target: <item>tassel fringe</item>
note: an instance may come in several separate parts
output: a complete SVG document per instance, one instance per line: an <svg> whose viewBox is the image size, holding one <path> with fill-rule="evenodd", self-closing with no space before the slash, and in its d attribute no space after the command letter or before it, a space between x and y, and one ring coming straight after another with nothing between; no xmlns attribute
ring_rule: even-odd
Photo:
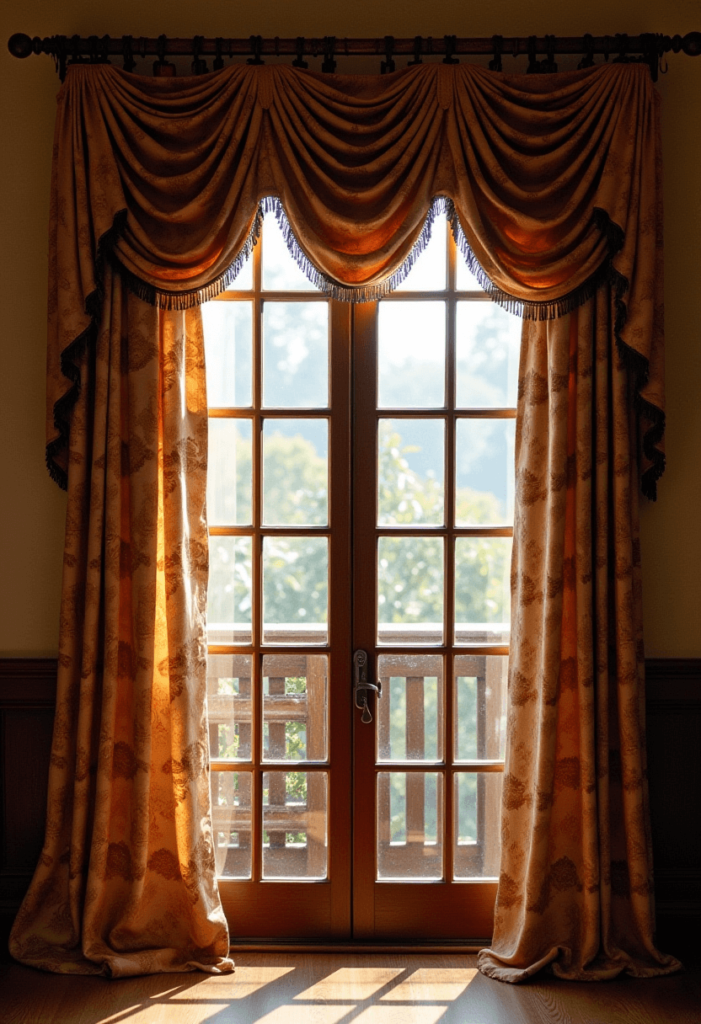
<svg viewBox="0 0 701 1024"><path fill-rule="evenodd" d="M251 229L242 249L220 277L206 286L179 293L163 291L137 277L118 261L112 248L126 226L127 210L118 211L111 229L99 240L95 264L97 288L86 300L86 312L92 317L89 326L61 354L61 371L73 384L54 406L54 422L60 435L46 447L46 459L49 473L62 489L67 489L67 474L55 460L58 453L68 445L70 413L80 393L80 371L78 363L87 346L95 341L102 307L102 268L105 257L111 260L131 291L147 303L166 310L185 310L214 299L234 282L260 238L264 215L271 213L275 216L290 254L312 285L333 299L352 303L376 301L394 291L407 277L430 241L435 218L445 213L457 246L471 273L491 300L512 314L528 320L541 321L559 318L587 302L604 282L612 286L615 309L614 333L618 349L634 381L636 409L651 424L643 437L643 450L651 465L642 476L642 494L656 501L657 481L665 470L665 455L657 447L665 431L665 413L639 395L649 376L649 362L626 343L621 336L627 317L627 307L624 298L630 282L613 267L613 257L623 247L624 233L601 208L593 209L593 222L606 238L609 256L589 279L571 293L549 302L527 301L510 295L494 285L476 258L463 231L453 200L443 196L434 197L417 241L401 266L386 280L374 285L350 287L329 278L316 268L302 248L293 232L282 203L278 197L266 196L259 204Z"/></svg>
<svg viewBox="0 0 701 1024"><path fill-rule="evenodd" d="M632 381L635 407L638 412L650 425L643 435L642 444L644 455L652 465L642 474L641 487L643 495L653 502L657 500L657 482L665 471L665 454L658 447L665 432L666 420L664 411L642 397L641 392L649 379L649 361L624 341L621 333L627 320L627 306L624 299L629 287L628 279L613 267L613 256L623 248L624 234L621 228L612 222L604 210L597 207L594 211L594 222L608 240L609 258L606 265L608 273L607 277L612 289L615 313L614 322L614 335L618 351L627 369Z"/></svg>
<svg viewBox="0 0 701 1024"><path fill-rule="evenodd" d="M175 293L161 290L139 278L121 264L113 252L108 255L131 291L147 303L161 309L173 311L190 309L212 300L228 288L234 281L251 255L261 235L264 211L262 202L257 210L251 230L241 250L222 275L206 286Z"/></svg>
<svg viewBox="0 0 701 1024"><path fill-rule="evenodd" d="M83 332L61 352L61 373L71 381L71 387L54 403L54 425L60 435L47 445L45 455L47 468L51 478L63 490L67 490L68 484L67 473L56 460L59 453L68 448L70 431L70 416L80 394L81 386L81 373L79 363L87 348L95 345L100 322L104 295L103 262L110 254L116 242L125 229L127 221L127 208L116 212L111 228L98 239L94 268L96 287L86 298L85 311L90 317L90 322Z"/></svg>

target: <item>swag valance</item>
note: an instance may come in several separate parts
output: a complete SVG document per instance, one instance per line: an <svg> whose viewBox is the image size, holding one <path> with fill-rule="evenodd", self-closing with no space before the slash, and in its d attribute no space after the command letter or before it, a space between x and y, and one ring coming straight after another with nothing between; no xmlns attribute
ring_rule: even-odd
<svg viewBox="0 0 701 1024"><path fill-rule="evenodd" d="M142 78L109 66L71 66L59 96L54 159L48 372L48 465L53 476L65 487L69 414L80 384L76 358L99 321L101 261L107 254L119 266L120 276L138 296L163 309L184 309L213 297L231 281L256 240L265 201L284 222L288 242L300 264L321 288L343 300L362 301L380 296L399 282L428 238L435 201L444 203L463 256L494 299L529 319L555 318L585 301L608 275L616 307L615 333L633 371L642 426L642 488L651 496L665 461L661 447L664 418L662 345L661 196L657 99L646 66L615 64L554 76L507 77L472 65L421 65L387 77L325 76L284 66L237 66L195 79Z"/></svg>

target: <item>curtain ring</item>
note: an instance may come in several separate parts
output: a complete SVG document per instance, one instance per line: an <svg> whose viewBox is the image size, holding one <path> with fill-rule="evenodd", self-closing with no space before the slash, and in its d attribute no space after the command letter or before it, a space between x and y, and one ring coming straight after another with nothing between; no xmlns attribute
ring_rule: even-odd
<svg viewBox="0 0 701 1024"><path fill-rule="evenodd" d="M213 62L213 70L219 70L223 69L224 63L222 54L223 44L223 37L215 37L215 58Z"/></svg>
<svg viewBox="0 0 701 1024"><path fill-rule="evenodd" d="M155 77L175 77L175 65L165 60L166 56L167 38L165 34L161 34L157 40L157 52L158 58L153 65L153 72ZM143 47L145 52L146 40L143 38Z"/></svg>
<svg viewBox="0 0 701 1024"><path fill-rule="evenodd" d="M71 36L70 43L70 54L71 58L70 63L72 64L81 62L80 52L79 48L80 44L80 38L78 34Z"/></svg>
<svg viewBox="0 0 701 1024"><path fill-rule="evenodd" d="M422 63L421 55L422 51L423 40L421 36L416 36L414 39L414 50L413 48L414 59L408 63L408 66L417 65Z"/></svg>
<svg viewBox="0 0 701 1024"><path fill-rule="evenodd" d="M263 40L261 35L253 36L250 36L250 47L254 57L247 59L247 65L262 65L264 62L261 57L263 46Z"/></svg>
<svg viewBox="0 0 701 1024"><path fill-rule="evenodd" d="M540 73L540 65L536 58L537 37L534 35L528 37L528 43L527 41L529 62L526 72L528 74Z"/></svg>
<svg viewBox="0 0 701 1024"><path fill-rule="evenodd" d="M61 35L53 37L55 41L55 57L60 81L65 82L67 62L67 38Z"/></svg>
<svg viewBox="0 0 701 1024"><path fill-rule="evenodd" d="M384 36L385 46L385 60L381 62L381 73L382 75L395 72L395 62L393 58L394 46L394 36Z"/></svg>
<svg viewBox="0 0 701 1024"><path fill-rule="evenodd" d="M107 33L100 39L100 62L104 64L110 64L109 55L109 50L111 38Z"/></svg>
<svg viewBox="0 0 701 1024"><path fill-rule="evenodd" d="M304 37L297 37L296 42L296 59L292 62L292 66L304 69L308 69L308 63L303 59L305 48L305 41Z"/></svg>
<svg viewBox="0 0 701 1024"><path fill-rule="evenodd" d="M628 53L629 43L627 34L616 34L615 41L615 47L618 49L619 53L618 57L614 61L614 63L629 63Z"/></svg>
<svg viewBox="0 0 701 1024"><path fill-rule="evenodd" d="M201 75L208 72L208 68L206 62L201 56L204 40L204 36L194 36L192 45L193 59L191 66L192 75Z"/></svg>
<svg viewBox="0 0 701 1024"><path fill-rule="evenodd" d="M595 63L594 58L594 39L591 33L586 33L583 38L585 50L585 55L578 65L578 69L583 69L593 67Z"/></svg>
<svg viewBox="0 0 701 1024"><path fill-rule="evenodd" d="M459 60L453 56L456 50L457 42L456 35L444 36L445 50L446 55L442 63L447 64L458 64Z"/></svg>
<svg viewBox="0 0 701 1024"><path fill-rule="evenodd" d="M502 61L503 37L499 35L495 35L492 37L493 49L493 58L488 65L489 69L496 72L502 72Z"/></svg>
<svg viewBox="0 0 701 1024"><path fill-rule="evenodd" d="M334 36L325 36L323 40L323 50L325 58L321 68L322 73L327 73L334 74L336 67L336 62L334 59L334 54L336 39Z"/></svg>
<svg viewBox="0 0 701 1024"><path fill-rule="evenodd" d="M667 60L665 54L666 51L665 38L662 34L657 34L655 37L655 41L658 60L659 74L667 74L669 69Z"/></svg>
<svg viewBox="0 0 701 1024"><path fill-rule="evenodd" d="M126 35L122 37L123 69L128 72L132 72L136 64L132 50L132 37Z"/></svg>
<svg viewBox="0 0 701 1024"><path fill-rule="evenodd" d="M546 47L546 60L541 63L540 68L541 72L548 73L556 73L558 69L558 65L555 61L556 39L555 35L545 35Z"/></svg>

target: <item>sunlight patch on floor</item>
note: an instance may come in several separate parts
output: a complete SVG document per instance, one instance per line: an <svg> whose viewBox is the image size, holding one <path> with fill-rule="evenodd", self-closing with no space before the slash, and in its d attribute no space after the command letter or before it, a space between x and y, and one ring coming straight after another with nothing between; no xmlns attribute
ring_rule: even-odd
<svg viewBox="0 0 701 1024"><path fill-rule="evenodd" d="M383 1001L451 1002L463 994L478 971L461 967L452 969L441 968L439 972L432 968L420 968L414 971L388 992L379 997Z"/></svg>
<svg viewBox="0 0 701 1024"><path fill-rule="evenodd" d="M405 967L345 967L334 971L295 996L295 1000L351 999L360 1001L370 998L396 978L405 973Z"/></svg>

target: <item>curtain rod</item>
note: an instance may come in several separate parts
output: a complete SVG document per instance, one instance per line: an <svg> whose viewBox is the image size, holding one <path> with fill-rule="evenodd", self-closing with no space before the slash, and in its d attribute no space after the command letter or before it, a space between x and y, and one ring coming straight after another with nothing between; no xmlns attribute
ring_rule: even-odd
<svg viewBox="0 0 701 1024"><path fill-rule="evenodd" d="M490 69L501 72L503 56L529 56L528 73L556 72L555 54L584 54L579 67L594 66L594 55L612 56L616 62L644 62L649 65L652 77L656 82L661 58L668 52L697 56L701 55L701 32L691 32L683 36L658 34L557 37L553 36L459 38L453 34L438 38L417 36L410 38L339 38L332 36L320 38L267 38L252 36L245 38L167 38L164 34L156 38L125 36L113 38L108 35L86 37L57 35L43 38L17 33L8 40L8 48L15 57L25 58L33 54L50 54L63 81L67 64L84 62L105 63L112 56L122 57L125 70L132 71L138 57L156 56L154 74L173 75L176 68L166 60L167 56L193 56L192 70L195 75L208 72L206 56L214 56L213 69L224 67L224 58L248 57L248 64L262 64L264 56L292 56L296 67L308 67L305 57L323 57L322 72L335 72L337 56L376 56L382 58L381 74L395 71L395 57L412 56L411 64L420 64L424 56L444 56L443 63L458 63L458 55L491 55ZM545 60L537 61L537 54L545 54Z"/></svg>

